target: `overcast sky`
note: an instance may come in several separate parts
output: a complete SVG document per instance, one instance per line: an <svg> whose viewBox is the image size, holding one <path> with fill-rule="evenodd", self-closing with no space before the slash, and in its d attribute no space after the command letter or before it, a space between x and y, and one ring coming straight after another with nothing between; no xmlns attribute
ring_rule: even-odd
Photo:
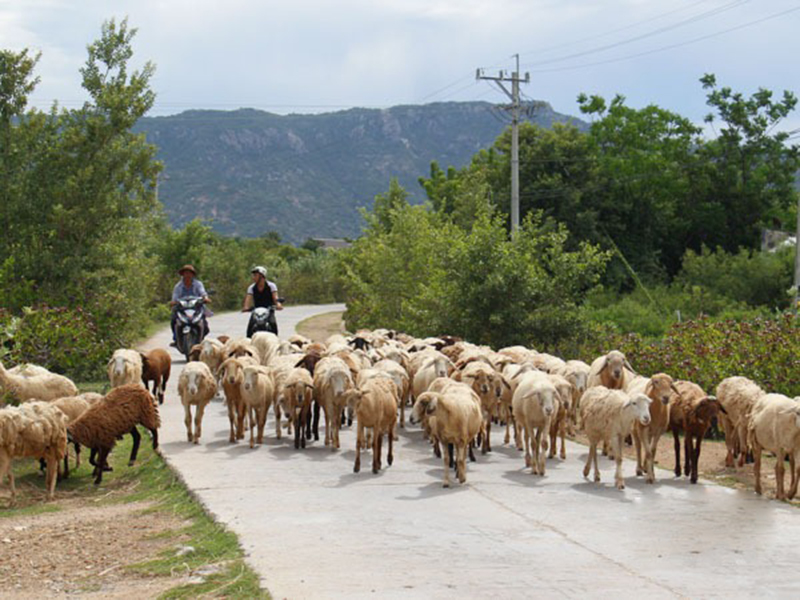
<svg viewBox="0 0 800 600"><path fill-rule="evenodd" d="M46 109L56 98L65 107L79 106L85 99L78 72L86 59L86 46L99 37L103 20L129 18L129 25L139 29L134 41L134 68L150 59L158 68L151 84L158 97L150 116L173 114L192 108L231 110L248 106L282 114L327 112L352 107L385 107L441 101L507 100L490 82L474 80L476 67L484 67L487 74L513 70L513 54L520 54L521 72L530 72L531 82L521 88L526 97L549 101L557 111L577 115L576 96L581 92L611 97L619 92L637 109L653 102L699 122L707 111L698 78L711 71L720 83L749 94L764 86L780 94L785 88L799 94L800 1L779 0L269 0L0 0L0 48L18 50L28 47L43 53L37 72L41 79L31 104ZM800 126L800 117L796 113L782 128L788 130Z"/></svg>

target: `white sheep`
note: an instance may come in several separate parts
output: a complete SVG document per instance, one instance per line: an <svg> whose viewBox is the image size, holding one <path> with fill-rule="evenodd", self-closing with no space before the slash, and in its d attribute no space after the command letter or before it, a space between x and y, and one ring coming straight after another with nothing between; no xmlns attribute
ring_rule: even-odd
<svg viewBox="0 0 800 600"><path fill-rule="evenodd" d="M206 405L210 402L217 392L217 386L216 379L207 365L202 362L191 362L186 364L179 378L178 390L185 413L184 421L186 428L188 441L198 445L201 434L202 419ZM196 407L194 422L194 433L192 429L191 405Z"/></svg>
<svg viewBox="0 0 800 600"><path fill-rule="evenodd" d="M518 441L519 449L520 429L524 435L525 449L525 465L531 467L531 474L545 475L545 455L541 448L547 449L547 435L550 429L550 422L557 407L557 390L546 374L532 372L523 376L513 395L512 403L515 420L515 436Z"/></svg>
<svg viewBox="0 0 800 600"><path fill-rule="evenodd" d="M78 395L78 387L67 377L50 372L41 367L37 367L33 370L28 370L28 375L21 374L22 370L15 373L6 370L0 361L0 390L18 402L23 402L33 399L48 401L61 397Z"/></svg>
<svg viewBox="0 0 800 600"><path fill-rule="evenodd" d="M761 479L761 454L763 450L774 453L776 457L775 471L777 488L776 500L792 499L796 496L800 474L800 398L789 398L781 394L763 394L753 406L748 422L748 435L754 455L755 492L762 494ZM791 477L790 488L787 495L784 490L784 465L786 457L790 459Z"/></svg>
<svg viewBox="0 0 800 600"><path fill-rule="evenodd" d="M12 506L16 501L16 492L12 468L12 459L20 457L28 457L45 459L47 465L46 484L48 499L53 499L57 476L59 460L65 455L67 447L67 416L56 407L48 403L33 401L19 406L0 409L0 483L4 476L8 474Z"/></svg>
<svg viewBox="0 0 800 600"><path fill-rule="evenodd" d="M405 406L410 393L410 382L408 374L406 370L401 364L390 358L386 358L374 363L373 368L389 375L394 382L398 389L398 402L400 410L400 428L405 428Z"/></svg>
<svg viewBox="0 0 800 600"><path fill-rule="evenodd" d="M269 365L273 358L278 355L280 347L280 339L275 333L264 331L259 331L252 334L251 343L259 350L260 364L265 366Z"/></svg>
<svg viewBox="0 0 800 600"><path fill-rule="evenodd" d="M597 445L602 441L610 443L616 461L615 482L617 489L624 489L624 479L622 473L622 456L623 440L631 431L633 423L637 421L643 425L648 425L650 421L649 407L652 400L643 394L634 394L630 396L622 390L613 390L600 385L588 388L581 399L581 423L590 445L588 457L583 473L584 477L588 477L592 463L594 464L594 482L600 482L597 455Z"/></svg>
<svg viewBox="0 0 800 600"><path fill-rule="evenodd" d="M484 423L483 428L482 453L485 454L491 451L490 432L492 419L496 412L498 403L498 397L502 391L499 386L502 385L499 379L499 375L492 366L481 360L466 362L461 369L453 372L452 379L468 384L480 399Z"/></svg>
<svg viewBox="0 0 800 600"><path fill-rule="evenodd" d="M726 466L733 467L735 457L738 452L739 467L744 465L748 451L747 438L747 430L749 422L749 414L756 403L766 392L754 382L745 377L736 376L723 379L716 389L716 397L727 413L720 413L719 419L725 434L725 438L727 449Z"/></svg>
<svg viewBox="0 0 800 600"><path fill-rule="evenodd" d="M565 365L555 372L567 379L573 387L573 395L571 404L569 433L573 436L575 427L577 427L577 420L579 409L579 402L582 395L587 388L588 379L591 367L583 361L577 360L568 360Z"/></svg>
<svg viewBox="0 0 800 600"><path fill-rule="evenodd" d="M443 487L450 487L449 474L451 459L455 459L457 477L462 484L466 482L466 463L467 449L481 431L482 419L480 401L474 391L466 384L451 381L440 391L431 391L421 394L415 402L410 419L412 423L422 422L424 417L431 436L435 441L444 444L446 449L453 445L455 457L448 449L441 453L444 465Z"/></svg>
<svg viewBox="0 0 800 600"><path fill-rule="evenodd" d="M552 373L548 373L548 378L556 389L558 403L551 419L550 432L550 446L548 458L552 458L556 455L557 437L560 437L561 441L559 455L561 459L566 459L566 449L565 440L567 432L569 417L572 410L573 400L573 386L567 379L560 375Z"/></svg>
<svg viewBox="0 0 800 600"><path fill-rule="evenodd" d="M317 363L313 379L315 399L324 411L326 424L325 445L330 445L332 450L340 448L339 431L342 412L346 404L344 394L354 385L350 370L347 365L342 359L335 357L325 357Z"/></svg>
<svg viewBox="0 0 800 600"><path fill-rule="evenodd" d="M412 356L412 363L414 371L412 378L412 394L416 398L427 390L434 379L441 377L447 377L452 373L454 366L452 362L446 356L439 352L429 353L427 357L417 366Z"/></svg>
<svg viewBox="0 0 800 600"><path fill-rule="evenodd" d="M138 351L129 349L116 349L109 360L107 366L107 371L110 383L112 388L127 384L138 384L143 385L142 380L143 365L142 364L142 356Z"/></svg>
<svg viewBox="0 0 800 600"><path fill-rule="evenodd" d="M280 438L280 409L279 404L275 402L275 386L271 368L258 365L245 366L243 371L242 398L244 406L248 414L250 426L250 448L254 447L255 443L262 444L265 425L269 408L274 402L277 424L277 437ZM254 441L254 433L257 426L258 430L257 435Z"/></svg>

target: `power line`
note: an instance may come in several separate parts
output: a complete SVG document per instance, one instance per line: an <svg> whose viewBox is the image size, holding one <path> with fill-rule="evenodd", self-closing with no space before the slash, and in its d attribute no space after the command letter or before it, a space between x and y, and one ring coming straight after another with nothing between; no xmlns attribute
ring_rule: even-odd
<svg viewBox="0 0 800 600"><path fill-rule="evenodd" d="M561 67L546 69L535 69L531 72L537 73L556 72L567 71L608 64L629 60L688 45L702 41L745 28L800 10L800 7L795 7L758 19L733 27L681 42L626 56L578 65Z"/></svg>
<svg viewBox="0 0 800 600"><path fill-rule="evenodd" d="M747 3L750 0L737 0L727 5L713 9L686 19L682 21L661 27L637 36L616 42L560 57L527 63L523 66L531 67L563 61L584 56L590 54L594 54L625 45L629 44L673 30L683 26L689 24L711 17L740 6Z"/></svg>

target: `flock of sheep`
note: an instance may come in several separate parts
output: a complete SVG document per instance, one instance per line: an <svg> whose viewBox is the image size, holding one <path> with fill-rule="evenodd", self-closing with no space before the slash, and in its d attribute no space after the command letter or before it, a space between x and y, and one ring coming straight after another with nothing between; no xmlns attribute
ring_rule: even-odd
<svg viewBox="0 0 800 600"><path fill-rule="evenodd" d="M637 453L637 473L653 484L656 447L665 431L673 432L676 477L683 473L696 483L701 443L713 420L718 418L725 432L729 467L753 454L757 493L761 493L760 471L762 450L776 454L777 499L793 498L797 491L800 459L800 399L766 392L744 376L723 379L713 396L690 381L676 381L662 372L646 378L638 375L620 351L612 351L589 364L560 358L519 346L494 350L449 337L419 339L382 329L329 337L323 344L295 335L285 341L266 331L239 340L207 338L192 350L191 359L181 373L177 387L184 410L187 441L197 444L201 440L204 409L220 393L224 394L229 418L231 444L243 439L248 431L250 448L262 443L268 411L273 409L276 438L281 439L284 428L300 450L312 439L319 440L319 418L325 416L324 445L338 449L340 426L357 423L355 471L360 471L361 451L371 447L373 473L382 469L383 440L386 436L388 465L392 465L396 426L405 427L406 408L411 406L410 422L420 424L436 455L443 459L443 484L449 487L451 467L462 484L466 481L467 456L474 461L474 448L490 453L492 424L505 425L505 444L510 443L512 427L515 442L532 474L545 475L547 459L554 459L560 438L559 457L566 458L565 437L581 429L590 443L584 478L594 469L594 481L599 481L598 446L616 461L615 486L623 490L622 457L624 440L631 435ZM22 404L0 409L0 479L8 473L13 503L15 492L10 460L17 457L41 458L46 463L48 496L53 496L60 460L68 474L67 441L73 442L78 462L80 445L91 449L96 484L101 481L109 453L119 437L130 432L134 441L129 465L135 461L140 439L137 424L150 430L154 449L158 443L159 413L171 367L169 354L160 348L147 353L118 349L107 364L112 389L107 395L81 394L69 379L30 364L7 370L0 363L0 387ZM789 458L791 478L788 494L784 486L784 461ZM684 466L682 470L680 434L684 434ZM152 381L153 395L146 389Z"/></svg>

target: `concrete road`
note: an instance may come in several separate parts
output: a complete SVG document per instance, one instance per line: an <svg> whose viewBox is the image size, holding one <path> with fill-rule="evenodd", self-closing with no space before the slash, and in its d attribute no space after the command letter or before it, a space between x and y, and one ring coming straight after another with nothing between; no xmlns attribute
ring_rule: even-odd
<svg viewBox="0 0 800 600"><path fill-rule="evenodd" d="M796 570L800 556L800 513L792 507L706 482L694 485L663 470L654 486L634 477L635 465L626 460L627 489L618 492L613 486L613 462L601 458L602 484L584 481L581 471L587 455L585 446L568 443L566 460L549 459L545 478L529 475L521 454L494 435L494 452L467 465L467 484L443 490L441 460L435 459L417 427L400 430L394 465L372 475L369 452L362 459L362 473L353 474L355 433L344 429L341 450L332 452L318 441L303 451L294 450L291 439L276 440L271 412L264 446L251 449L245 443L229 444L226 408L217 400L206 410L200 446L187 443L176 385L183 359L173 350L174 368L162 414L162 453L215 518L237 533L251 563L274 598L635 598L800 598L800 582ZM278 315L282 337L292 334L294 325L306 316L342 308L335 306L289 308ZM243 335L247 314L224 314L211 319L212 334ZM168 346L169 334L165 331L148 341L147 347Z"/></svg>

